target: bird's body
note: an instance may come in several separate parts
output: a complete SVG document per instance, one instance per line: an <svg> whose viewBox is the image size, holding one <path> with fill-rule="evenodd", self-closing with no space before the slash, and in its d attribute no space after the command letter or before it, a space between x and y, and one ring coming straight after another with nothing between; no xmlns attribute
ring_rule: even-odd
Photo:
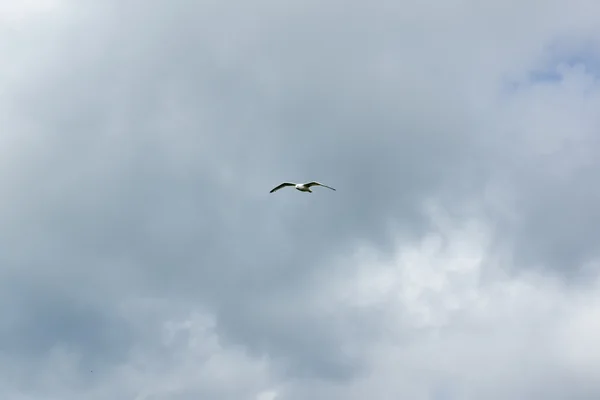
<svg viewBox="0 0 600 400"><path fill-rule="evenodd" d="M311 187L314 186L322 186L330 189L335 191L336 189L333 188L322 184L318 182L312 181L313 182L303 183L304 184L297 183L285 182L279 185L271 190L270 193L272 193L284 187L291 186L293 186L297 191L312 193Z"/></svg>

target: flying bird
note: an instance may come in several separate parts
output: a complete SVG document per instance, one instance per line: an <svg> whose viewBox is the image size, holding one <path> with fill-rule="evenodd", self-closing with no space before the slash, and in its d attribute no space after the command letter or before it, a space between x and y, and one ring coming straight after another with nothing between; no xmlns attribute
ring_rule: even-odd
<svg viewBox="0 0 600 400"><path fill-rule="evenodd" d="M307 192L312 193L311 189L309 189L313 186L320 186L328 188L335 191L336 189L320 183L318 182L313 181L307 183L299 184L287 182L282 183L276 187L271 190L270 193L272 193L284 187L291 186L295 187L296 190L303 192Z"/></svg>

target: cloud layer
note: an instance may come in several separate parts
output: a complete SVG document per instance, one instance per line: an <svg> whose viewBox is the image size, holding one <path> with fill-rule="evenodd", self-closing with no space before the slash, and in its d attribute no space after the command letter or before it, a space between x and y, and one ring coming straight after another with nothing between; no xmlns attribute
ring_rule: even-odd
<svg viewBox="0 0 600 400"><path fill-rule="evenodd" d="M598 53L598 5L590 1L452 2L437 6L405 1L250 2L89 3L57 0L1 4L0 49L11 62L0 65L0 188L0 310L0 395L12 399L246 399L267 400L334 399L598 399L600 356L593 343L600 333L600 271L596 237L600 237L600 192L594 180L600 171ZM267 193L278 182L316 180L335 186L337 191Z"/></svg>

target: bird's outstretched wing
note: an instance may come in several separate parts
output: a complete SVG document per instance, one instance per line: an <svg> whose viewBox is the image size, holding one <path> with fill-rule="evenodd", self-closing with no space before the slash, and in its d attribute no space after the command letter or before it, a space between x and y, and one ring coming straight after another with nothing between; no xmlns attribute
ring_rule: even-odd
<svg viewBox="0 0 600 400"><path fill-rule="evenodd" d="M314 182L310 182L303 185L307 187L316 186L320 186L328 188L335 191L336 189L333 188L329 186L322 184L318 182L312 181Z"/></svg>
<svg viewBox="0 0 600 400"><path fill-rule="evenodd" d="M272 193L284 187L289 186L295 186L295 184L294 183L284 182L271 190L270 193Z"/></svg>

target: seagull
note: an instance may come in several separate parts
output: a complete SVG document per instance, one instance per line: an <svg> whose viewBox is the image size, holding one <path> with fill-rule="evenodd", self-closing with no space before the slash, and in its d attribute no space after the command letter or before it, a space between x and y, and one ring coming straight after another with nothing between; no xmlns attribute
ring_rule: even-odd
<svg viewBox="0 0 600 400"><path fill-rule="evenodd" d="M284 187L291 186L295 187L296 190L303 192L307 192L311 193L313 192L309 189L313 186L322 186L330 189L335 191L336 189L320 183L318 182L313 181L307 183L299 184L287 182L282 183L276 187L271 190L270 193L272 193Z"/></svg>

